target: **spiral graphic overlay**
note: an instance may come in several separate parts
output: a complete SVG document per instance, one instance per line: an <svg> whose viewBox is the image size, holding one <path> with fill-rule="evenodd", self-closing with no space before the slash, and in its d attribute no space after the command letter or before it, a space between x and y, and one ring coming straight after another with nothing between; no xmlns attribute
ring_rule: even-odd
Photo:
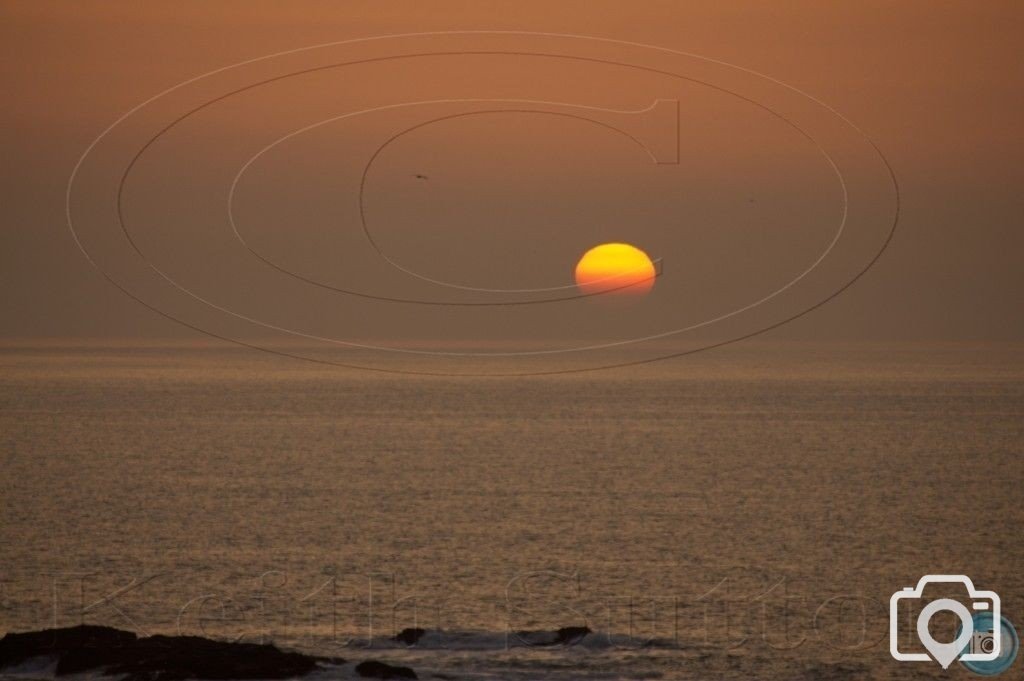
<svg viewBox="0 0 1024 681"><path fill-rule="evenodd" d="M165 90L127 112L90 143L71 173L66 192L67 226L85 257L116 287L152 311L208 336L278 355L334 366L391 373L454 376L520 376L562 374L642 364L680 357L753 337L803 316L841 294L873 267L893 238L899 216L899 188L893 168L872 140L838 112L798 89L754 71L697 55L624 41L559 34L472 31L397 35L336 42L269 55L212 71ZM627 226L666 247L656 251L657 296L632 310L611 313L603 305L621 286L585 293L551 267L529 285L492 285L424 272L416 263L459 262L443 251L435 258L403 243L423 239L413 226L376 217L403 203L381 198L377 186L396 187L416 205L435 205L401 185L402 151L435 134L457 135L478 125L505 125L514 120L518 126L572 124L610 139L606 147L629 163L623 195L651 185L662 203L692 201L671 229L638 221ZM808 215L783 266L752 265L742 230L719 229L705 238L688 234L696 214L713 216L705 223L728 226L753 219L742 196L721 198L689 189L710 177L744 177L752 156L681 154L699 147L699 138L681 136L680 125L714 132L718 120L752 121L743 130L765 130L778 161L823 195L806 199ZM271 255L237 210L251 205L260 225L273 216L302 215L316 240L287 242L284 249L318 256ZM289 152L307 164L321 163L347 182L347 189L275 181ZM597 74L595 82L639 82L585 101L574 88L586 68ZM459 73L463 63L503 77L429 80L435 96L425 96L419 73ZM705 268L693 251L703 242L719 244L719 265ZM433 329L459 332L445 341L383 341L379 338L429 338ZM574 328L596 329L602 340L571 340ZM580 252L601 237L577 226ZM567 248L568 231L551 235L551 251ZM767 163L762 182L770 185L781 174ZM323 254L333 254L319 272L306 271ZM777 214L792 215L794 205L778 200ZM388 78L414 92L385 91ZM290 225L274 225L266 234L292 234ZM573 165L600 180L592 162ZM538 74L534 79L512 78L513 69ZM728 303L715 311L703 301L720 298ZM750 233L786 237L788 232L762 230ZM723 293L697 296L718 283ZM785 196L775 186L763 196ZM185 163L196 172L171 171ZM566 102L549 96L564 89ZM361 69L377 79L358 78Z"/></svg>

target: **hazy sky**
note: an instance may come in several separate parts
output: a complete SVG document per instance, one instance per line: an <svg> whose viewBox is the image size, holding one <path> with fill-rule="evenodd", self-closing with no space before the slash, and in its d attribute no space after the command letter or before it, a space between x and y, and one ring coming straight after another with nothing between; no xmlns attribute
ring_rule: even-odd
<svg viewBox="0 0 1024 681"><path fill-rule="evenodd" d="M304 76L241 95L178 127L141 159L125 190L125 213L142 247L164 271L228 308L312 333L362 338L471 340L618 337L618 329L647 334L735 307L788 280L826 244L839 211L837 185L812 145L769 115L703 87L626 73L619 67L485 57L435 57ZM6 2L1 10L4 156L0 334L6 338L191 338L199 336L151 313L106 282L77 250L64 221L64 187L77 158L95 136L129 108L174 84L216 68L267 54L350 38L411 32L481 29L582 34L663 46L748 67L810 93L858 124L890 159L902 190L902 215L894 241L870 273L838 299L772 335L803 339L1024 339L1021 214L1024 7L1014 2L686 3L626 2L175 3L171 4ZM550 287L568 284L577 255L601 240L630 241L665 259L665 274L642 309L612 309L587 300L552 306L468 310L357 300L280 275L233 242L224 209L225 189L246 158L292 129L363 107L413 100L457 97L549 100L621 110L642 109L659 97L680 102L679 164L653 165L630 140L568 116L503 112L444 120L404 135L381 151L366 177L365 216L381 248L405 267L434 278L482 288ZM415 124L417 116L394 112L324 125L277 147L253 163L238 185L236 218L252 247L288 269L330 285L397 297L476 299L382 269L358 224L358 182L367 158L390 134ZM183 98L130 125L123 142L85 178L75 205L91 238L117 232L103 220L110 210L118 162L130 157L131 142L192 99ZM145 279L143 269L127 265L121 274L157 303L203 324L207 316ZM672 143L672 128L640 115L616 121L655 146ZM272 65L212 84L201 95L214 98L229 85L281 70ZM786 305L794 310L834 283L826 277ZM868 223L891 208L881 200L856 214ZM854 167L850 185L873 182L870 169ZM307 68L320 57L307 55L284 66ZM122 257L125 245L109 240L111 258ZM457 111L444 108L428 112L434 119Z"/></svg>

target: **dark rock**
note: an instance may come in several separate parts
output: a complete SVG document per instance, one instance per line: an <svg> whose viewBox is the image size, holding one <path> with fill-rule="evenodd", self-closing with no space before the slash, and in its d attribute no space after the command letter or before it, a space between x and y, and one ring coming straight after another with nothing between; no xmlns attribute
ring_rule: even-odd
<svg viewBox="0 0 1024 681"><path fill-rule="evenodd" d="M271 645L217 641L193 636L155 636L139 638L134 634L105 627L84 626L23 634L9 634L0 640L0 668L10 666L30 657L49 655L58 657L56 672L58 676L96 670L124 676L124 681L181 681L185 679L281 679L305 675L316 668L319 658L282 651Z"/></svg>
<svg viewBox="0 0 1024 681"><path fill-rule="evenodd" d="M572 626L560 628L556 633L554 644L572 645L579 642L588 634L592 633L592 630L585 626Z"/></svg>
<svg viewBox="0 0 1024 681"><path fill-rule="evenodd" d="M562 627L555 632L545 631L522 631L516 632L516 636L524 645L543 647L559 645L573 645L592 632L588 627L584 626Z"/></svg>
<svg viewBox="0 0 1024 681"><path fill-rule="evenodd" d="M0 641L0 669L16 665L30 658L46 656L61 657L70 650L87 649L108 650L128 647L137 640L137 636L133 633L102 626L83 625L74 627L21 633L7 633Z"/></svg>
<svg viewBox="0 0 1024 681"><path fill-rule="evenodd" d="M375 660L368 660L356 665L355 670L360 676L365 677L383 679L418 679L417 675L411 668L398 666L394 666Z"/></svg>
<svg viewBox="0 0 1024 681"><path fill-rule="evenodd" d="M411 646L416 644L420 638L426 634L426 630L422 628L406 628L394 637L394 640L404 643L407 645Z"/></svg>

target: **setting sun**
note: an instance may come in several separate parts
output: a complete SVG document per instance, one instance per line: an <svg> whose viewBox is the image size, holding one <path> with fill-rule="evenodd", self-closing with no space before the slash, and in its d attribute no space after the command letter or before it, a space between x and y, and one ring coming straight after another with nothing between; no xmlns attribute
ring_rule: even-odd
<svg viewBox="0 0 1024 681"><path fill-rule="evenodd" d="M584 293L589 294L605 292L609 295L642 295L648 293L654 286L656 270L651 258L643 251L631 245L623 243L606 243L591 248L580 258L575 270L575 280L577 285Z"/></svg>

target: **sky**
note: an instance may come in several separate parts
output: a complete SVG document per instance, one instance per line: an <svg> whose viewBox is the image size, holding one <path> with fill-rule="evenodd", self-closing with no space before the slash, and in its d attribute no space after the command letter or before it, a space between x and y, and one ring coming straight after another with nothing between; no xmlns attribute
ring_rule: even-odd
<svg viewBox="0 0 1024 681"><path fill-rule="evenodd" d="M230 64L313 45L381 35L478 30L587 35L662 47L752 69L790 87L778 87L726 68L631 47L504 36L450 42L417 39L303 52L216 77L169 97L117 129L82 168L71 206L84 240L110 274L152 305L203 328L246 337L299 328L303 334L404 344L422 341L548 343L580 338L610 341L664 333L743 307L792 280L829 245L842 212L841 189L820 150L790 123L811 129L844 170L851 220L832 259L787 295L726 324L723 333L738 333L771 323L826 297L859 270L885 236L894 201L881 164L829 112L793 95L793 88L811 95L852 121L883 153L898 180L901 214L892 240L874 266L842 295L770 335L796 340L1024 340L1021 208L1024 8L1014 2L784 3L589 2L103 3L6 2L2 9L3 149L0 339L17 340L194 339L202 335L156 314L118 290L81 254L65 222L65 190L75 163L98 134L132 107L183 81ZM421 277L472 288L549 288L564 293L579 254L604 241L632 242L663 261L664 272L644 303L580 300L538 305L457 307L413 304L341 295L330 286L390 298L479 302L544 298L548 293L489 293L436 285ZM313 72L247 90L193 116L154 143L133 167L123 193L123 216L146 261L134 257L114 220L117 180L141 143L189 106L282 73L368 57L373 63ZM315 123L253 160L236 185L234 220L250 251L235 239L224 207L232 178L262 147ZM637 63L662 66L717 87L635 69ZM678 109L678 133L662 107L644 112L660 98ZM586 55L591 61L536 56L548 48ZM149 265L222 310L173 289ZM393 105L439 99L477 100L460 104ZM677 144L679 159L656 164L646 152L671 155ZM511 99L557 103L509 107ZM754 105L723 90L753 93ZM394 269L380 254L420 276Z"/></svg>

